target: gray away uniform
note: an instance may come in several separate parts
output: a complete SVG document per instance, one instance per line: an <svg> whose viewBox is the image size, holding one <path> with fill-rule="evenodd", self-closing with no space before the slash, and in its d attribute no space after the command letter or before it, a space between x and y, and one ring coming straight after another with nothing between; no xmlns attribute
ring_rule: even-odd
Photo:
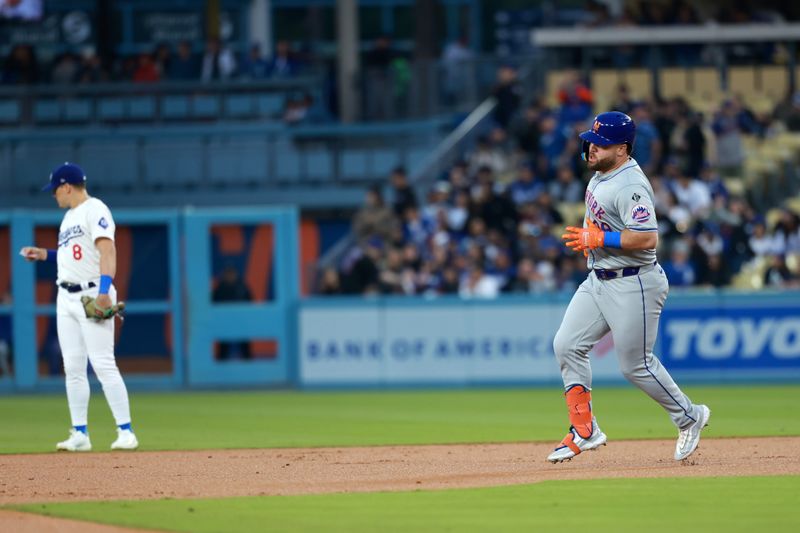
<svg viewBox="0 0 800 533"><path fill-rule="evenodd" d="M598 248L589 252L588 267L592 270L573 296L554 340L554 349L565 387L580 384L590 390L592 379L589 352L604 335L611 331L621 370L624 376L660 404L670 415L674 424L681 430L696 421L698 409L682 391L652 352L658 330L660 315L669 290L666 276L656 261L655 250L630 251L613 248ZM620 167L606 174L596 173L589 183L585 194L586 214L590 221L605 231L657 231L653 191L646 177L635 160L631 159Z"/></svg>

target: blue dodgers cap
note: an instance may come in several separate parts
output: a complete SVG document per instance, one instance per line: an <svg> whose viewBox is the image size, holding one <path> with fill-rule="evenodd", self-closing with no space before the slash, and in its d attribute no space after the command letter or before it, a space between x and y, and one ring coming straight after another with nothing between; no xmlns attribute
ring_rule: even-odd
<svg viewBox="0 0 800 533"><path fill-rule="evenodd" d="M82 184L86 182L86 177L83 171L77 164L66 162L55 169L50 175L50 181L46 186L42 188L42 191L52 191L65 183L74 184Z"/></svg>

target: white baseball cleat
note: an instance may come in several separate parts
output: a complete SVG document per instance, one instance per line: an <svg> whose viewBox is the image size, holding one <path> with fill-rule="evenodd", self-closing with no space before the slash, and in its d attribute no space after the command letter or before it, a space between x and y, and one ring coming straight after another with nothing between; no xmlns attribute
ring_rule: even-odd
<svg viewBox="0 0 800 533"><path fill-rule="evenodd" d="M570 460L575 456L584 451L594 450L607 443L607 438L597 424L596 420L593 417L592 424L592 435L587 439L582 438L572 426L567 434L560 444L552 453L548 455L547 460L554 463Z"/></svg>
<svg viewBox="0 0 800 533"><path fill-rule="evenodd" d="M59 451L69 451L73 452L78 451L91 451L92 447L90 440L87 434L74 429L70 429L70 437L64 441L58 442L55 448Z"/></svg>
<svg viewBox="0 0 800 533"><path fill-rule="evenodd" d="M699 413L698 420L686 428L681 430L676 444L676 448L674 457L677 462L687 458L695 451L699 443L701 430L707 425L710 418L711 412L709 408L705 405L699 405Z"/></svg>
<svg viewBox="0 0 800 533"><path fill-rule="evenodd" d="M136 450L139 445L138 441L135 435L132 431L125 429L125 430L117 428L118 436L116 440L111 445L111 450Z"/></svg>

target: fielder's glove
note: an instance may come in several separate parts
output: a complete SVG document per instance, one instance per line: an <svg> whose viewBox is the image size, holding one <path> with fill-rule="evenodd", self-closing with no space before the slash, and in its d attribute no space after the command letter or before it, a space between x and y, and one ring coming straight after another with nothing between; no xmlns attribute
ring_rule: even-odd
<svg viewBox="0 0 800 533"><path fill-rule="evenodd" d="M91 319L102 320L108 319L116 315L120 316L125 307L125 302L119 302L104 310L97 308L95 302L95 298L84 294L81 299L85 312L86 317Z"/></svg>

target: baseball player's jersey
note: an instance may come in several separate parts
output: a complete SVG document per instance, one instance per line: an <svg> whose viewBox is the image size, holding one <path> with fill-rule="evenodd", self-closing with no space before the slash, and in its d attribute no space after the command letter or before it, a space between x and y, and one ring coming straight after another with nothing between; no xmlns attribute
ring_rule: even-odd
<svg viewBox="0 0 800 533"><path fill-rule="evenodd" d="M632 158L620 167L606 174L596 173L589 182L585 193L586 215L593 223L604 231L620 232L626 229L634 231L649 232L657 231L657 224L654 206L654 193L648 180L636 161ZM590 252L587 262L588 268L612 269L653 264L656 260L656 249L631 251L614 248L598 248Z"/></svg>
<svg viewBox="0 0 800 533"><path fill-rule="evenodd" d="M91 197L78 206L67 211L61 223L58 241L57 263L58 277L58 282L78 283L96 280L100 277L100 255L95 243L97 239L102 237L114 240L115 226L110 210L103 202L96 198Z"/></svg>

